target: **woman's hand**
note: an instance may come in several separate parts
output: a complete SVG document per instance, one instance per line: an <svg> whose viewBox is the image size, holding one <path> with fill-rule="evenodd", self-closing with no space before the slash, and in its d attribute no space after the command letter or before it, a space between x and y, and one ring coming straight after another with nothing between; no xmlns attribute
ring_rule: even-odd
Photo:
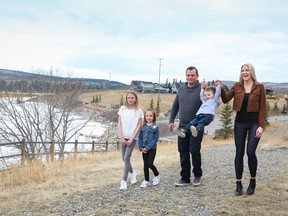
<svg viewBox="0 0 288 216"><path fill-rule="evenodd" d="M222 84L221 80L215 80L215 82L216 86L221 85L222 85Z"/></svg>
<svg viewBox="0 0 288 216"><path fill-rule="evenodd" d="M262 136L263 132L263 128L262 127L258 127L256 131L255 138L259 138L258 139Z"/></svg>

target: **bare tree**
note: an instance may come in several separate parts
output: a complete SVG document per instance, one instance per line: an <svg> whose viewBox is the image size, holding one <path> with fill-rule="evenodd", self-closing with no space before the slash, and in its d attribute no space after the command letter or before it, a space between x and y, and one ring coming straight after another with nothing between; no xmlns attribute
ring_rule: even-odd
<svg viewBox="0 0 288 216"><path fill-rule="evenodd" d="M93 113L84 113L82 107L82 103L79 99L82 88L82 83L79 81L75 82L72 78L60 78L54 75L52 69L47 75L43 75L44 71L39 71L39 78L37 81L33 81L33 89L35 90L28 94L21 94L7 93L5 97L0 98L0 135L5 142L21 142L24 138L28 143L26 151L27 155L34 155L41 152L49 153L50 145L46 144L49 142L54 141L59 144L58 149L63 155L65 143L72 140L79 131L84 128L87 124L96 115ZM26 83L32 82L28 79ZM35 144L40 142L41 144Z"/></svg>

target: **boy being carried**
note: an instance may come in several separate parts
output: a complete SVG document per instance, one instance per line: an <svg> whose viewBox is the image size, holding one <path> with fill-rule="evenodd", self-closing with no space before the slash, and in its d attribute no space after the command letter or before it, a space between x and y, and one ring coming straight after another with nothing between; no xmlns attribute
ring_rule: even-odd
<svg viewBox="0 0 288 216"><path fill-rule="evenodd" d="M189 122L186 126L182 128L178 127L174 129L174 133L183 138L186 137L186 132L190 129L192 133L192 136L197 137L199 131L204 131L204 127L210 124L214 119L215 113L216 113L216 109L219 107L220 103L221 88L220 83L216 82L217 87L210 86L206 87L207 85L206 83L202 83L202 88L200 94L200 100L202 101L202 105L201 106L196 114L196 117Z"/></svg>

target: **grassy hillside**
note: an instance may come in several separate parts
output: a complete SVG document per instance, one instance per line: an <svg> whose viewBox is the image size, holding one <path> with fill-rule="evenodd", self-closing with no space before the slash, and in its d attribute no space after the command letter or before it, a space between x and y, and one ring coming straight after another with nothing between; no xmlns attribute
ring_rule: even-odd
<svg viewBox="0 0 288 216"><path fill-rule="evenodd" d="M99 91L83 93L80 98L85 102L89 103L93 100L93 96L101 96L101 104L109 107L112 105L119 104L121 100L121 96L123 96L124 100L128 90L110 90L102 91L104 90L99 90ZM174 94L160 94L160 112L162 113L167 111L171 109L173 101L174 101L176 95ZM145 109L150 107L151 101L151 99L153 99L154 109L156 106L158 98L158 94L151 94L153 93L146 94L138 93L139 101L140 105ZM278 99L280 100L267 99L270 105L270 108L269 115L281 115L281 111L283 108L284 104L287 104L287 101L284 100L284 98ZM276 102L279 111L274 111L274 108ZM221 104L217 111L218 115L221 111L221 106L224 104Z"/></svg>

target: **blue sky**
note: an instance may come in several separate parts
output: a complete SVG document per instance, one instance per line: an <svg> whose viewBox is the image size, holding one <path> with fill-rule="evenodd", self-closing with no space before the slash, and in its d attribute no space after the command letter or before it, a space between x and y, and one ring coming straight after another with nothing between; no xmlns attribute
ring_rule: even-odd
<svg viewBox="0 0 288 216"><path fill-rule="evenodd" d="M287 74L288 62L288 33L287 16L288 1L284 0L156 0L53 0L46 1L30 0L12 0L6 1L0 0L1 5L0 22L0 68L34 72L41 70L48 70L52 67L70 76L89 78L110 79L130 84L131 80L141 80L158 82L159 76L159 58L163 58L161 66L161 83L175 79L185 81L185 68L192 65L198 68L201 80L210 80L217 79L238 81L241 65L248 62L255 65L258 81L263 82L288 82Z"/></svg>

